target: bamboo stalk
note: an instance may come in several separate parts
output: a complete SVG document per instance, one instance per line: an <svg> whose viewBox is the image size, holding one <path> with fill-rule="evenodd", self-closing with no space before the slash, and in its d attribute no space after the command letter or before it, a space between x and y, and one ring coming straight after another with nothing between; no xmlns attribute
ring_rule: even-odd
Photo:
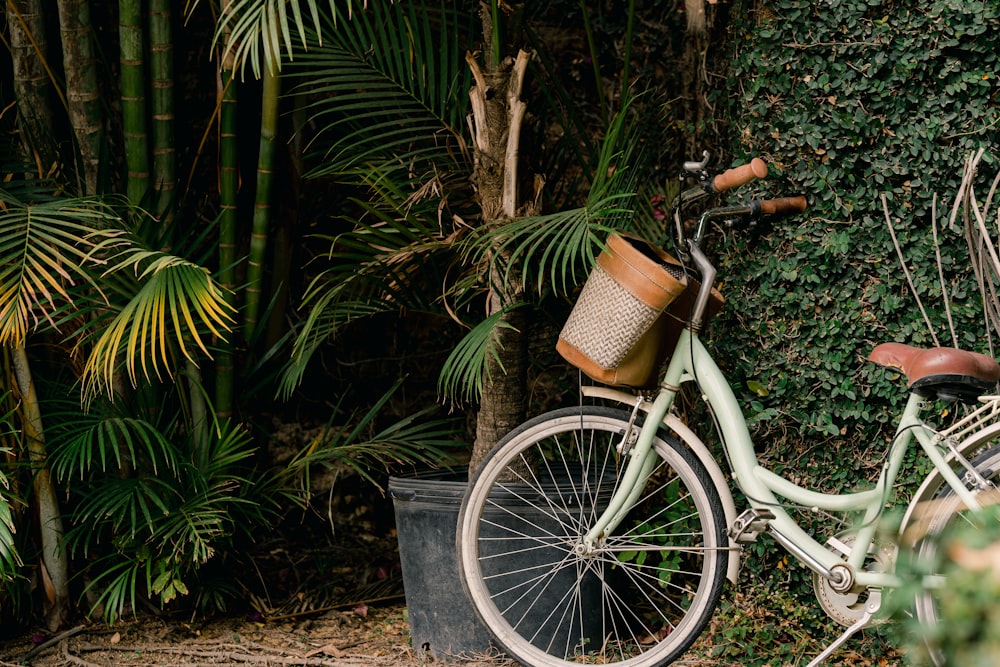
<svg viewBox="0 0 1000 667"><path fill-rule="evenodd" d="M119 26L122 91L121 98L126 161L127 165L127 194L130 202L135 205L143 205L149 188L150 177L149 168L149 143L146 126L145 64L144 59L145 42L142 25L142 8L140 0L119 0Z"/></svg>
<svg viewBox="0 0 1000 667"><path fill-rule="evenodd" d="M232 49L226 49L220 67L221 90L220 121L220 167L219 276L231 305L235 305L236 270L237 244L238 157L236 116L237 108L237 90ZM220 340L216 364L215 409L220 418L228 417L232 411L234 384L233 342ZM223 14L228 3L223 2Z"/></svg>
<svg viewBox="0 0 1000 667"><path fill-rule="evenodd" d="M171 17L171 0L151 0L149 18L150 60L152 131L153 148L152 155L152 188L156 194L153 212L162 220L169 223L172 217L171 211L174 201L176 177L176 155L174 137L174 77Z"/></svg>
<svg viewBox="0 0 1000 667"><path fill-rule="evenodd" d="M253 339L257 328L259 317L264 275L263 265L267 247L270 218L270 199L274 157L274 143L277 132L280 88L280 79L275 67L266 65L263 76L262 111L254 213L247 270L245 313L244 319L245 335L248 340Z"/></svg>

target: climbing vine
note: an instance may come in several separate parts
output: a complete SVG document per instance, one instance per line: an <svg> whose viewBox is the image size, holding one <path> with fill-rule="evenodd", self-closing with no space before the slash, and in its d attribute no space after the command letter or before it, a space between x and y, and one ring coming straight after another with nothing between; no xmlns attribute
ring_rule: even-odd
<svg viewBox="0 0 1000 667"><path fill-rule="evenodd" d="M980 296L971 273L962 226L947 224L967 156L981 147L988 151L985 163L994 167L1000 140L997 70L1000 5L952 0L911 1L845 0L818 3L805 0L742 1L731 13L732 66L726 91L734 137L743 153L767 158L772 176L755 193L764 196L803 192L811 202L807 214L777 224L758 237L733 238L725 248L729 307L715 330L748 412L754 414L756 437L781 459L797 458L838 488L856 483L859 470L844 469L845 451L859 450L858 465L881 455L906 389L901 379L864 361L877 342L896 341L917 345L951 345L986 352ZM932 327L928 327L900 267L888 223L893 229ZM984 196L995 168L976 183ZM945 303L951 304L955 338L946 322ZM935 231L939 240L944 289L939 278ZM816 446L837 440L837 448Z"/></svg>

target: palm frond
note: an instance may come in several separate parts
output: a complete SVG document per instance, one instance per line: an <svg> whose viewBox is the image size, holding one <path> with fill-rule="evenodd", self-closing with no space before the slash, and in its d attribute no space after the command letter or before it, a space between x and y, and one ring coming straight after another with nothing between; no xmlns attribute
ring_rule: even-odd
<svg viewBox="0 0 1000 667"><path fill-rule="evenodd" d="M322 160L311 174L349 176L353 179L367 179L370 173L407 175L424 180L428 174L453 171L469 161L463 137L468 101L469 73L461 56L472 35L470 15L443 4L436 8L420 2L407 3L373 3L369 11L355 13L351 19L324 25L322 45L311 49L299 58L306 82L296 91L310 95L306 110L319 132L314 147Z"/></svg>
<svg viewBox="0 0 1000 667"><path fill-rule="evenodd" d="M15 578L22 562L15 538L16 530L16 524L12 506L19 501L10 492L10 482L0 466L0 582L9 581ZM14 436L18 433L14 421L16 407L9 412L0 416L0 433L6 441L8 436ZM10 447L0 446L0 462L11 455L12 451ZM10 391L4 391L0 397L6 403L12 396Z"/></svg>
<svg viewBox="0 0 1000 667"><path fill-rule="evenodd" d="M497 311L472 328L449 355L445 362L439 375L438 390L440 394L453 400L467 403L477 401L482 395L484 381L488 379L487 362L491 357L499 362L497 346L498 331L503 328L512 329L511 325L502 318L512 310L527 305L522 303L516 303Z"/></svg>
<svg viewBox="0 0 1000 667"><path fill-rule="evenodd" d="M99 574L87 584L83 592L95 594L95 608L103 607L105 621L111 624L120 619L127 609L137 610L136 601L137 592L141 589L150 589L152 579L152 564L147 553L139 557L124 558L118 553L111 553L100 558L89 565L90 572Z"/></svg>
<svg viewBox="0 0 1000 667"><path fill-rule="evenodd" d="M134 385L140 373L147 378L171 375L179 354L197 365L197 351L209 358L208 337L223 337L232 331L234 309L227 301L221 287L212 279L207 270L182 258L157 251L146 250L132 246L124 250L112 259L111 273L133 267L141 284L137 293L114 317L95 343L84 369L85 397L91 398L99 393L110 392L117 371L123 362L129 378Z"/></svg>
<svg viewBox="0 0 1000 667"><path fill-rule="evenodd" d="M10 580L16 577L22 562L15 540L16 526L11 508L15 500L10 494L9 480L0 469L0 582ZM9 448L2 447L0 451L0 456L7 456L10 452Z"/></svg>
<svg viewBox="0 0 1000 667"><path fill-rule="evenodd" d="M0 346L22 344L29 331L44 322L54 328L58 327L53 315L62 305L73 302L69 289L74 285L85 284L100 294L100 288L93 275L100 261L93 251L99 244L112 245L122 233L117 226L121 219L114 209L102 200L94 198L52 200L29 204L16 199L8 192L0 189Z"/></svg>
<svg viewBox="0 0 1000 667"><path fill-rule="evenodd" d="M399 379L375 404L364 412L354 412L346 416L346 426L335 425L334 422L345 418L338 403L327 426L293 461L289 467L302 473L308 491L309 469L317 465L328 467L342 464L373 484L379 485L372 473L373 469L388 470L397 466L430 465L436 466L456 462L450 451L459 446L458 436L461 426L456 418L441 418L429 419L438 408L433 406L376 429L375 424L389 400L394 396L403 382Z"/></svg>
<svg viewBox="0 0 1000 667"><path fill-rule="evenodd" d="M354 202L366 215L365 219L354 221L352 229L335 237L316 236L330 242L330 250L324 257L330 265L314 278L304 294L302 307L307 314L298 329L290 358L281 378L279 392L289 396L300 381L316 351L344 326L355 320L380 313L404 310L432 310L445 289L445 276L456 255L456 245L452 234L441 228L433 215L437 212L414 202L407 215L399 213L408 206L386 190L385 197L392 199L381 207L359 201Z"/></svg>
<svg viewBox="0 0 1000 667"><path fill-rule="evenodd" d="M149 476L124 479L107 476L99 478L95 484L82 493L81 498L72 515L72 528L66 533L66 543L71 552L88 555L88 549L95 547L99 542L93 535L104 534L122 541L138 539L141 534L147 539L154 535L160 519L170 514L178 504L181 494L174 478Z"/></svg>
<svg viewBox="0 0 1000 667"><path fill-rule="evenodd" d="M616 215L629 213L629 209L619 205L632 199L630 194L611 195L595 202L593 210L589 206L549 215L515 218L491 231L479 236L471 247L470 254L473 261L486 261L487 257L505 258L508 263L506 269L507 274L516 266L524 271L526 284L533 283L535 290L540 293L547 289L566 295L588 275L608 233L616 228L609 223Z"/></svg>
<svg viewBox="0 0 1000 667"><path fill-rule="evenodd" d="M626 100L621 111L611 119L600 148L599 155L590 178L591 185L586 204L582 207L552 214L512 219L469 240L466 257L475 262L506 262L502 275L509 276L513 270L522 271L526 285L532 285L539 294L548 289L566 295L588 275L608 233L616 229L636 227L632 208L641 175L627 165L642 163L638 154L642 149L642 142L636 140L637 127L632 121L631 100Z"/></svg>
<svg viewBox="0 0 1000 667"><path fill-rule="evenodd" d="M294 33L304 48L307 44L309 35L320 29L320 4L315 0L234 0L224 5L216 27L213 45L222 45L223 60L231 54L240 72L245 74L245 68L249 64L255 77L260 79L265 67L277 72L282 69L282 55L291 60L295 53ZM327 5L335 23L349 18L353 15L355 0L329 0ZM198 5L196 1L189 6L188 15ZM346 7L347 18L341 14Z"/></svg>
<svg viewBox="0 0 1000 667"><path fill-rule="evenodd" d="M95 410L81 411L77 403L64 402L47 415L47 437L50 447L50 467L58 479L67 480L71 478L86 479L91 472L105 473L110 469L132 468L149 471L153 474L175 474L179 465L179 452L167 436L155 425L145 420L121 414L116 411Z"/></svg>

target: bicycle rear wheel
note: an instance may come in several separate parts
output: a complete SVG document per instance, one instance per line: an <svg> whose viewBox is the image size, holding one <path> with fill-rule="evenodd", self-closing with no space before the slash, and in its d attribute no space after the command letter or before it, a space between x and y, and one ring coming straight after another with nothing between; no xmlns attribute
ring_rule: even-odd
<svg viewBox="0 0 1000 667"><path fill-rule="evenodd" d="M922 519L924 534L916 548L917 561L924 561L926 570L930 564L940 565L945 554L941 549L941 538L956 527L960 522L968 522L973 526L980 526L964 507L962 503L949 486L943 486L929 506L931 510ZM935 592L931 590L918 595L915 602L915 611L920 624L925 630L927 656L937 667L943 667L950 662L934 638L947 628L938 628L944 622ZM996 493L1000 485L1000 444L994 444L970 461L973 469L994 486L989 492Z"/></svg>
<svg viewBox="0 0 1000 667"><path fill-rule="evenodd" d="M705 468L691 451L661 429L654 442L658 462L642 494L616 529L589 550L581 540L608 504L627 459L616 450L627 430L629 416L623 411L589 406L555 411L527 422L498 443L469 485L458 520L457 542L460 577L474 609L499 644L512 657L531 667L588 663L643 667L668 664L687 650L707 624L721 596L729 555L722 504Z"/></svg>

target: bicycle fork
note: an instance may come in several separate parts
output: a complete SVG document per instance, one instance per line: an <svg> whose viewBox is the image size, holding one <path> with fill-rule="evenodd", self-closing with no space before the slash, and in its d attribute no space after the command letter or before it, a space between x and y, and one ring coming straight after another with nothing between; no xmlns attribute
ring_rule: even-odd
<svg viewBox="0 0 1000 667"><path fill-rule="evenodd" d="M600 542L616 528L642 494L648 479L657 465L657 458L652 444L660 422L673 403L674 392L661 391L654 401L645 422L641 428L635 424L643 400L641 396L637 398L625 433L619 446L621 455L629 457L618 486L609 501L608 506L583 538L580 548L588 552L594 550Z"/></svg>

